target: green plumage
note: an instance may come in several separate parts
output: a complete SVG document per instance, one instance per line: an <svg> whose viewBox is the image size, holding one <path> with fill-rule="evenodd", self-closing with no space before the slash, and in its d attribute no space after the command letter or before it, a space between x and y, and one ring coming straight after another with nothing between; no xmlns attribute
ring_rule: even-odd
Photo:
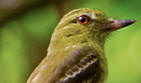
<svg viewBox="0 0 141 83"><path fill-rule="evenodd" d="M121 28L127 25L127 22L116 21L109 19L100 11L87 8L82 8L84 9L78 9L71 12L65 15L61 20L57 26L52 36L48 50L47 56L44 59L34 71L29 78L27 83L105 83L107 80L107 63L106 58L104 54L104 44L106 36L111 32L116 29ZM84 21L85 24L81 23ZM79 18L82 17L82 20ZM133 23L133 21L129 23Z"/></svg>

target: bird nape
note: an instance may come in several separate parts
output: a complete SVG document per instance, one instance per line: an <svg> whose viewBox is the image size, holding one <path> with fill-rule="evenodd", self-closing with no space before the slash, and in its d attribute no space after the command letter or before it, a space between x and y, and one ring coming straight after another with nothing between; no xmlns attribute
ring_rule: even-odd
<svg viewBox="0 0 141 83"><path fill-rule="evenodd" d="M55 30L53 34L48 48L48 52L47 55L32 73L27 82L28 83L105 83L107 80L107 64L106 57L104 53L104 44L106 36L110 33L114 31L122 28L135 22L134 20L116 20L108 18L105 14L98 10L95 10L87 8L83 8L81 9L77 9L70 12L63 17L60 21Z"/></svg>

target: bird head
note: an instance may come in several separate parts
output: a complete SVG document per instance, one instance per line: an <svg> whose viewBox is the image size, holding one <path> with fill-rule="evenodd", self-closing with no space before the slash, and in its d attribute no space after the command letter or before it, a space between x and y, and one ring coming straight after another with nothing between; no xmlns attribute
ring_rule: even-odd
<svg viewBox="0 0 141 83"><path fill-rule="evenodd" d="M109 31L109 32L125 27L135 22L135 20L115 20L106 16L103 12L99 10L95 10L87 8L81 8L83 9L78 9L70 12L63 17L59 24L60 25L64 26L63 27L69 24L73 24L75 23L77 25L89 28L89 27L93 29L93 31Z"/></svg>
<svg viewBox="0 0 141 83"><path fill-rule="evenodd" d="M78 9L70 12L63 17L58 25L56 29L58 30L56 31L60 31L63 36L69 36L67 35L71 36L79 34L81 34L85 33L89 38L93 38L94 40L95 41L103 43L103 42L108 34L116 30L120 29L129 25L135 22L135 20L116 20L112 19L107 16L102 12L99 10L95 10L87 8L81 8L83 9ZM64 35L63 32L65 33Z"/></svg>

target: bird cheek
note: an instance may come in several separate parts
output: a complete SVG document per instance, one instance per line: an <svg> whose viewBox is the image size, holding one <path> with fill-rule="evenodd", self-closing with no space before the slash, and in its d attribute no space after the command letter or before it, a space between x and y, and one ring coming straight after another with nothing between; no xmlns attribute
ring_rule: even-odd
<svg viewBox="0 0 141 83"><path fill-rule="evenodd" d="M105 27L109 27L105 24L100 24L96 26L96 29L99 30L105 30L107 28Z"/></svg>
<svg viewBox="0 0 141 83"><path fill-rule="evenodd" d="M104 23L106 24L102 24L102 28L100 29L105 30L109 30L110 28L108 27L111 27L107 25L109 24Z"/></svg>

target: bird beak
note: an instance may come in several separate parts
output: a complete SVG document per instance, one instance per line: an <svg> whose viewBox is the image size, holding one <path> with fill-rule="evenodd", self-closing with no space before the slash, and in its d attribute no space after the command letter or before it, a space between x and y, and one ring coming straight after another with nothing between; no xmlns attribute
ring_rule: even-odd
<svg viewBox="0 0 141 83"><path fill-rule="evenodd" d="M116 30L127 26L134 23L135 22L137 21L133 20L112 20L114 19L110 20L110 23L108 28L106 29L115 30Z"/></svg>

